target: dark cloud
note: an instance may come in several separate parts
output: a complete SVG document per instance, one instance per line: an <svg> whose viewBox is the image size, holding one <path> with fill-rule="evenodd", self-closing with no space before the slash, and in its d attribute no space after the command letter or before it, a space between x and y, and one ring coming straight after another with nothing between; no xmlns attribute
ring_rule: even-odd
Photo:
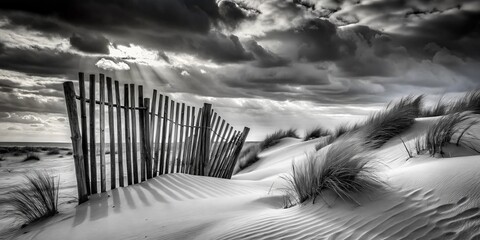
<svg viewBox="0 0 480 240"><path fill-rule="evenodd" d="M308 61L315 62L319 61L336 60L351 54L355 51L355 45L353 42L340 38L337 33L337 28L334 24L327 20L321 19L314 19L308 21L300 27L283 31L273 31L266 34L266 39L276 39L280 41L290 41L298 45L298 58L302 61Z"/></svg>
<svg viewBox="0 0 480 240"><path fill-rule="evenodd" d="M106 37L100 35L86 34L78 34L74 33L70 38L70 43L75 49L88 53L92 53L109 54L109 40L105 38Z"/></svg>
<svg viewBox="0 0 480 240"><path fill-rule="evenodd" d="M259 45L256 41L252 40L250 40L246 45L248 49L252 52L257 60L255 64L256 66L261 67L272 67L285 66L289 64L290 62L289 60L278 56L274 53L266 49Z"/></svg>
<svg viewBox="0 0 480 240"><path fill-rule="evenodd" d="M85 66L93 66L97 58L86 57L77 55L72 53L54 49L43 48L36 46L31 46L30 48L18 47L20 48L12 47L7 47L0 43L0 68L4 69L16 71L29 74L42 75L70 75L76 72Z"/></svg>
<svg viewBox="0 0 480 240"><path fill-rule="evenodd" d="M236 26L237 24L242 22L245 20L251 20L255 19L258 14L261 12L257 10L238 3L230 0L221 0L218 4L220 14L226 23L232 26Z"/></svg>
<svg viewBox="0 0 480 240"><path fill-rule="evenodd" d="M213 21L219 18L218 7L214 0L167 0L163 1L149 0L140 1L130 0L109 0L105 1L83 0L73 0L69 1L57 0L51 0L42 2L25 0L5 0L0 3L0 8L6 10L11 10L27 12L47 17L51 17L73 25L97 29L110 30L126 28L149 29L153 31L165 30L169 29L174 31L183 30L197 32L208 32Z"/></svg>

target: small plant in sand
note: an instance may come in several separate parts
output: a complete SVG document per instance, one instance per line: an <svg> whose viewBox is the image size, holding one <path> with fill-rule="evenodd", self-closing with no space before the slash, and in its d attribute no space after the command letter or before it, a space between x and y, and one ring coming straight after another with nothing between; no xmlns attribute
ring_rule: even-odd
<svg viewBox="0 0 480 240"><path fill-rule="evenodd" d="M471 128L479 123L478 119L473 119L469 112L458 112L456 113L447 115L442 117L429 128L424 139L425 139L425 148L427 149L431 156L435 156L437 154L444 155L443 149L446 144L451 143L455 134L456 137L455 142L457 146L461 144L474 150L473 146L466 140L464 138L468 132Z"/></svg>
<svg viewBox="0 0 480 240"><path fill-rule="evenodd" d="M259 160L258 154L260 151L259 145L255 144L247 147L243 149L242 150L239 156L237 172L242 170L250 166Z"/></svg>
<svg viewBox="0 0 480 240"><path fill-rule="evenodd" d="M60 153L59 149L52 149L48 151L47 154L48 155L59 155Z"/></svg>
<svg viewBox="0 0 480 240"><path fill-rule="evenodd" d="M420 106L423 96L414 97L408 96L393 104L389 104L385 110L374 113L368 118L361 130L365 136L365 141L367 145L373 148L379 148L389 140L406 130L413 125L416 117L418 117L420 110Z"/></svg>
<svg viewBox="0 0 480 240"><path fill-rule="evenodd" d="M449 113L453 113L460 112L470 111L476 114L480 114L480 90L476 90L469 92L466 94L461 98L453 102L451 107L449 109Z"/></svg>
<svg viewBox="0 0 480 240"><path fill-rule="evenodd" d="M5 205L5 208L10 216L14 217L20 221L25 225L57 214L59 181L55 181L55 178L45 171L36 171L26 174L24 184L14 188L14 189L1 198L1 205Z"/></svg>
<svg viewBox="0 0 480 240"><path fill-rule="evenodd" d="M272 134L267 135L267 136L260 144L260 149L263 150L273 146L279 142L282 138L290 137L295 138L299 138L296 129L291 128L293 129L283 130L279 130L275 132Z"/></svg>
<svg viewBox="0 0 480 240"><path fill-rule="evenodd" d="M28 153L24 160L22 161L27 161L36 160L36 161L40 160L40 157L37 155L32 153Z"/></svg>
<svg viewBox="0 0 480 240"><path fill-rule="evenodd" d="M371 192L379 189L383 187L384 183L376 174L372 162L372 155L367 153L362 145L349 141L337 141L326 151L308 155L305 162L301 163L292 163L292 175L287 179L289 192L293 194L297 203L302 203L313 198L313 203L316 197L323 198L325 191L329 190L342 199L355 202L356 204L360 204L355 198L355 194L361 192Z"/></svg>
<svg viewBox="0 0 480 240"><path fill-rule="evenodd" d="M332 134L327 130L319 126L316 127L311 129L310 129L306 131L305 136L303 140L306 141L313 139L314 139L330 135Z"/></svg>

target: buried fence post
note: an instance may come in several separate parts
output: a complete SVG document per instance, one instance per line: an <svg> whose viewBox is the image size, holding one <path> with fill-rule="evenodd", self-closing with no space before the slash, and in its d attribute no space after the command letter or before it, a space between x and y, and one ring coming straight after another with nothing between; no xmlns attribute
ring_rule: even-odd
<svg viewBox="0 0 480 240"><path fill-rule="evenodd" d="M225 177L226 178L230 179L232 177L235 166L241 151L248 135L250 130L250 128L246 127L244 127L239 144L238 144L233 153L230 166Z"/></svg>
<svg viewBox="0 0 480 240"><path fill-rule="evenodd" d="M85 168L82 147L82 137L80 133L77 108L76 97L74 86L73 82L70 81L63 84L66 105L69 122L71 133L72 146L73 150L74 162L76 175L79 204L84 202L88 200L88 195L86 185L85 172Z"/></svg>

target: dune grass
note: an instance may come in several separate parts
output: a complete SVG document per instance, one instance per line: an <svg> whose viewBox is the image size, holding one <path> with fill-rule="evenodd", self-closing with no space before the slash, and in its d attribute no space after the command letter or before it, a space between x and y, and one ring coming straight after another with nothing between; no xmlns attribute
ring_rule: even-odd
<svg viewBox="0 0 480 240"><path fill-rule="evenodd" d="M462 142L463 138L468 131L475 125L479 124L478 120L472 118L470 112L459 112L447 115L442 117L433 124L427 131L424 141L425 141L424 145L432 157L437 154L444 155L443 149L445 145L452 142L455 134L456 138L455 142L457 146L462 143L468 147L472 146L466 142Z"/></svg>
<svg viewBox="0 0 480 240"><path fill-rule="evenodd" d="M332 143L335 139L333 136L329 135L325 137L324 137L321 139L319 141L315 146L315 150L317 151Z"/></svg>
<svg viewBox="0 0 480 240"><path fill-rule="evenodd" d="M267 135L265 139L260 143L260 150L263 150L273 146L278 143L281 139L288 137L297 138L299 138L296 129L290 128L292 129L284 130L279 130L275 132L272 134Z"/></svg>
<svg viewBox="0 0 480 240"><path fill-rule="evenodd" d="M306 161L302 163L292 163L292 175L287 179L288 186L287 187L289 193L292 194L297 203L302 203L313 198L313 203L316 197L323 197L324 192L329 190L342 199L360 204L355 198L355 194L361 192L369 192L374 191L383 187L384 183L375 173L375 170L371 164L372 156L366 152L364 146L354 142L350 142L343 140L335 143L326 151L308 155Z"/></svg>
<svg viewBox="0 0 480 240"><path fill-rule="evenodd" d="M58 213L58 200L59 180L55 181L55 178L45 171L34 171L25 175L25 180L23 184L16 187L2 198L1 204L6 206L7 214L19 220L25 225L54 215Z"/></svg>
<svg viewBox="0 0 480 240"><path fill-rule="evenodd" d="M326 136L331 135L330 131L319 126L316 127L308 130L307 130L303 139L304 141L308 141L309 140L318 138Z"/></svg>
<svg viewBox="0 0 480 240"><path fill-rule="evenodd" d="M476 114L480 114L480 90L475 90L467 93L464 96L457 100L452 103L451 102L451 106L448 111L449 113L453 113L469 111Z"/></svg>
<svg viewBox="0 0 480 240"><path fill-rule="evenodd" d="M256 145L251 145L243 149L242 150L239 156L237 172L238 172L250 166L259 160L258 154L260 151L259 145L255 144Z"/></svg>
<svg viewBox="0 0 480 240"><path fill-rule="evenodd" d="M434 106L428 108L422 107L424 108L421 108L419 116L422 117L429 117L442 116L447 114L449 109L448 105L449 104L444 102L444 97L442 96L437 102Z"/></svg>
<svg viewBox="0 0 480 240"><path fill-rule="evenodd" d="M34 160L39 161L40 159L40 157L36 154L32 153L28 153L24 160L22 161L29 161Z"/></svg>
<svg viewBox="0 0 480 240"><path fill-rule="evenodd" d="M363 125L361 131L363 132L366 144L373 148L378 148L385 144L389 140L403 132L412 126L415 120L415 118L419 116L421 103L423 96L413 97L412 95L401 99L395 103L390 103L386 109L375 113L370 116Z"/></svg>
<svg viewBox="0 0 480 240"><path fill-rule="evenodd" d="M60 153L59 149L52 149L48 151L47 154L48 155L59 155Z"/></svg>

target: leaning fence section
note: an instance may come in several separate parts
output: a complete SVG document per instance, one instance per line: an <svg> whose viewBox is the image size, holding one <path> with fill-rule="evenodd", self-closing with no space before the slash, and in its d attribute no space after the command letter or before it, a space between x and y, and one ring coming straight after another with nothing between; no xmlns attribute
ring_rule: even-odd
<svg viewBox="0 0 480 240"><path fill-rule="evenodd" d="M176 101L154 89L151 98L144 97L143 85L127 84L121 86L119 82L103 75L89 74L87 93L87 82L84 75L80 71L77 92L73 82L64 82L64 91L71 134L79 201L81 203L87 200L89 195L141 182L156 176L171 173L182 173L223 178L231 178L237 159L250 129L246 127L241 131L236 130L213 110L211 104L204 103L202 107L191 106Z"/></svg>

